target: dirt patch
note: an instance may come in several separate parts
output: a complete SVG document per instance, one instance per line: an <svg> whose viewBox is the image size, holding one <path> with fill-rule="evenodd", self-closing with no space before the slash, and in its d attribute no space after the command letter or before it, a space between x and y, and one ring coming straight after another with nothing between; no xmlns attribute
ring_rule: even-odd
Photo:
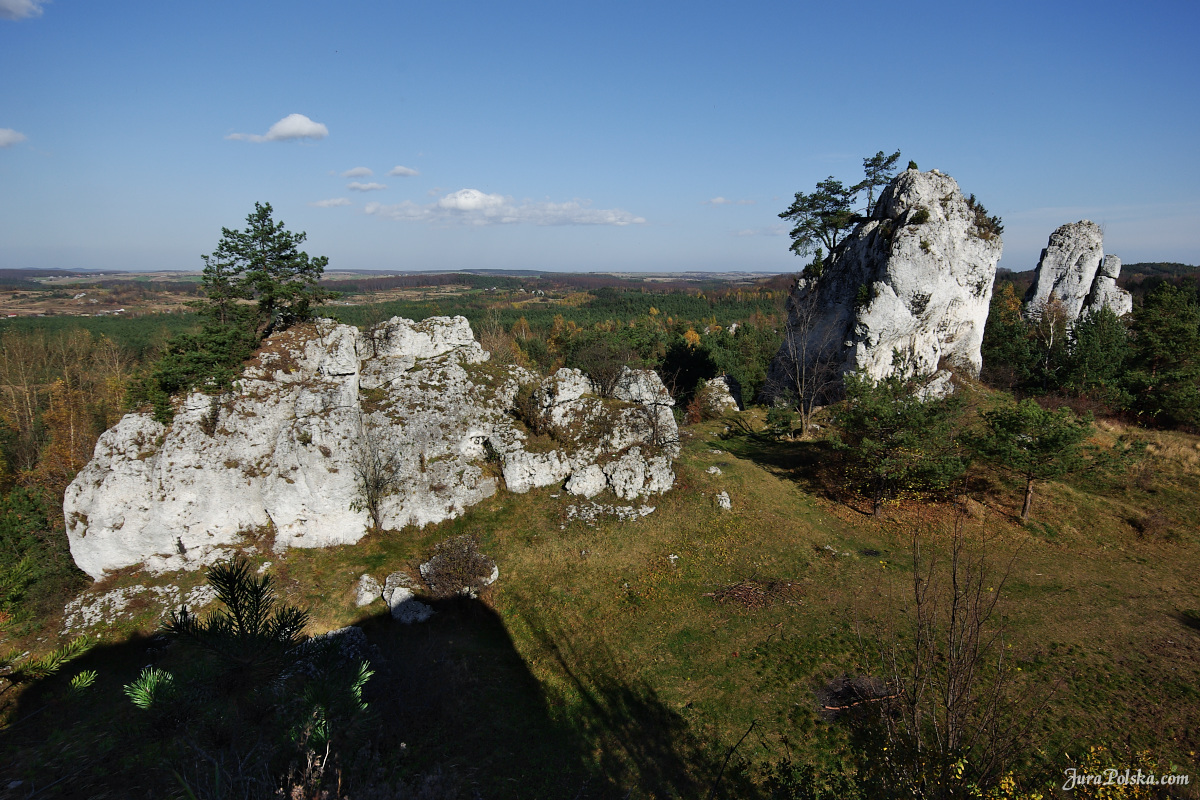
<svg viewBox="0 0 1200 800"><path fill-rule="evenodd" d="M776 581L765 582L747 578L712 592L704 593L702 596L711 598L720 605L733 604L749 609L761 609L780 603L791 603L799 600L803 593L802 587L794 582Z"/></svg>

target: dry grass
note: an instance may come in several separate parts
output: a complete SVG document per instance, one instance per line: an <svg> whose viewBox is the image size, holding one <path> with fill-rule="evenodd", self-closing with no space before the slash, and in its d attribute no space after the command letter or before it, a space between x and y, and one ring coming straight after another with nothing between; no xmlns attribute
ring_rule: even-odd
<svg viewBox="0 0 1200 800"><path fill-rule="evenodd" d="M844 767L852 748L843 726L821 717L817 691L861 664L860 632L901 610L912 583L907 545L916 527L936 552L956 510L953 503L892 505L881 522L822 491L818 442L765 444L715 421L692 428L677 468L678 489L649 501L657 511L637 521L563 522L572 497L556 490L497 495L457 519L425 528L373 533L355 546L265 556L287 600L311 608L313 632L358 622L389 655L373 701L388 712L414 771L448 763L465 766L488 788L484 796L574 796L587 781L590 796L620 796L637 786L640 796L703 795L712 768L756 719L755 733L737 752L751 766L788 756L829 770ZM1174 763L1193 763L1200 740L1200 632L1194 621L1198 609L1200 450L1196 436L1132 430L1105 422L1101 437L1135 434L1149 445L1141 471L1114 482L1077 481L1040 487L1032 525L1019 525L1017 487L1001 474L973 471L971 533L986 532L997 561L1016 555L1004 608L1013 656L1034 687L1067 680L1043 721L1046 753L1075 752L1081 744L1125 742ZM478 601L444 607L426 626L409 629L390 622L381 602L360 610L353 603L358 575L414 570L437 542L468 533L499 566L501 579ZM723 489L733 497L733 511L719 511L712 497ZM747 429L762 426L752 414Z"/></svg>

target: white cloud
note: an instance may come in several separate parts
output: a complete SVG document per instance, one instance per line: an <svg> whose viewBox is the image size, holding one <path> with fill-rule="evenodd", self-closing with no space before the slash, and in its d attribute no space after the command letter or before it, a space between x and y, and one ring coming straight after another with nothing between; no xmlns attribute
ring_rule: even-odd
<svg viewBox="0 0 1200 800"><path fill-rule="evenodd" d="M347 184L346 188L350 190L364 192L382 190L387 188L386 185L377 182L365 183L354 181Z"/></svg>
<svg viewBox="0 0 1200 800"><path fill-rule="evenodd" d="M735 204L738 205L754 205L757 201L750 199L745 199L734 201L721 196L718 196L703 202L706 204L715 206Z"/></svg>
<svg viewBox="0 0 1200 800"><path fill-rule="evenodd" d="M326 208L348 206L352 205L352 202L347 198L340 198L334 198L311 202L307 205L320 208Z"/></svg>
<svg viewBox="0 0 1200 800"><path fill-rule="evenodd" d="M448 194L431 204L419 204L408 201L392 205L369 203L364 210L369 214L397 220L469 225L478 226L523 223L546 226L557 225L614 225L619 226L644 223L645 219L620 209L593 209L587 202L573 201L561 203L524 201L518 204L510 197L467 188Z"/></svg>
<svg viewBox="0 0 1200 800"><path fill-rule="evenodd" d="M400 177L409 177L416 176L420 174L418 170L401 165L397 165L387 173L389 176Z"/></svg>
<svg viewBox="0 0 1200 800"><path fill-rule="evenodd" d="M356 167L341 173L341 177L353 178L362 177L369 177L373 175L373 171L369 168L365 167Z"/></svg>
<svg viewBox="0 0 1200 800"><path fill-rule="evenodd" d="M15 130L7 128L0 128L0 148L5 148L19 143L25 141L27 137L23 134Z"/></svg>
<svg viewBox="0 0 1200 800"><path fill-rule="evenodd" d="M49 0L0 0L0 18L14 20L39 16L43 13L41 6Z"/></svg>
<svg viewBox="0 0 1200 800"><path fill-rule="evenodd" d="M265 135L236 133L228 135L226 139L230 140L256 142L281 141L296 139L324 139L328 134L328 129L324 124L315 122L303 114L291 114L272 125Z"/></svg>

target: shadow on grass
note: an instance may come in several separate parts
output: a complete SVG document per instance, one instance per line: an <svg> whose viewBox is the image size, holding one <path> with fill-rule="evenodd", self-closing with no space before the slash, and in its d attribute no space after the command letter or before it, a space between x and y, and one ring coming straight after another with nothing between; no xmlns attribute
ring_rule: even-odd
<svg viewBox="0 0 1200 800"><path fill-rule="evenodd" d="M667 707L647 684L626 673L619 660L600 645L581 649L573 632L554 629L529 612L521 617L567 690L544 688L519 654L503 619L483 601L457 598L430 602L437 612L429 622L410 626L393 621L386 609L356 621L379 654L364 692L369 714L355 744L339 757L342 774L340 798L575 798L706 797L725 753L699 743L681 716ZM178 773L203 780L203 764L190 748L188 731L154 729L122 691L150 663L170 669L186 654L153 637L97 646L56 675L24 689L6 710L7 727L0 728L0 798L184 798ZM753 791L727 776L714 797L754 797ZM84 669L100 675L90 688L72 692L68 681ZM417 794L412 788L433 775L445 776L435 793Z"/></svg>
<svg viewBox="0 0 1200 800"><path fill-rule="evenodd" d="M680 714L667 706L649 684L632 674L603 642L587 641L585 635L575 635L548 622L528 603L518 612L531 635L549 657L551 669L563 683L562 693L574 706L565 719L571 733L595 759L590 765L592 785L601 793L594 796L629 797L636 790L647 797L759 797L758 791L737 771L720 772L727 751L699 738Z"/></svg>
<svg viewBox="0 0 1200 800"><path fill-rule="evenodd" d="M720 447L741 458L749 460L780 478L793 481L808 493L819 495L838 502L845 502L843 455L825 440L807 440L787 441L763 432L755 432L745 428L733 428L726 438L711 444L715 447Z"/></svg>
<svg viewBox="0 0 1200 800"><path fill-rule="evenodd" d="M1200 611L1192 610L1184 610L1173 615L1177 621L1185 627L1194 632L1200 633Z"/></svg>

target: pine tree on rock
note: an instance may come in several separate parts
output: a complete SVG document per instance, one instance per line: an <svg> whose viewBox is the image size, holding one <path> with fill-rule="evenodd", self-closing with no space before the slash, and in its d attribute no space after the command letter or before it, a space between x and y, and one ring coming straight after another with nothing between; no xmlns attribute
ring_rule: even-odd
<svg viewBox="0 0 1200 800"><path fill-rule="evenodd" d="M213 254L205 257L205 291L214 310L223 320L232 317L231 310L238 300L256 299L258 314L256 331L262 336L310 318L313 307L326 301L333 295L319 286L319 281L328 263L327 257L312 257L298 248L306 239L305 232L295 233L287 230L284 223L273 219L273 210L270 203L256 203L254 212L247 216L247 227L243 230L222 229L222 238Z"/></svg>

